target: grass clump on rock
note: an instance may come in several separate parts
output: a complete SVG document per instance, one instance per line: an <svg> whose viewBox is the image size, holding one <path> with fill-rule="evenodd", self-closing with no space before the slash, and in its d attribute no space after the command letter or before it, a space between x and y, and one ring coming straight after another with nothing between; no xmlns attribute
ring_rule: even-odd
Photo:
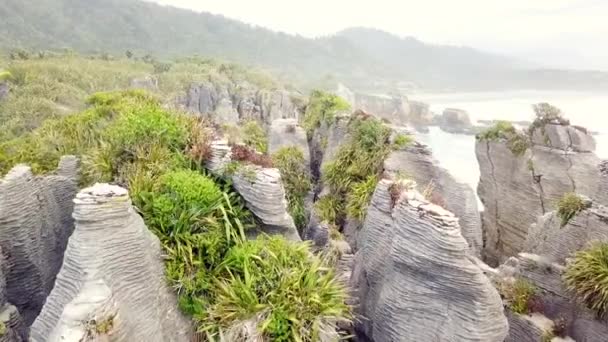
<svg viewBox="0 0 608 342"><path fill-rule="evenodd" d="M253 148L259 152L264 154L268 152L268 140L267 135L263 128L259 124L257 121L252 120L246 122L243 126L243 134L244 138L243 140L246 145Z"/></svg>
<svg viewBox="0 0 608 342"><path fill-rule="evenodd" d="M350 105L343 99L336 95L317 90L314 90L311 94L307 108L304 115L303 126L309 135L323 123L331 124L337 114L341 111L345 111L350 109Z"/></svg>
<svg viewBox="0 0 608 342"><path fill-rule="evenodd" d="M397 150L403 149L411 145L414 140L410 135L403 134L400 134L396 135L393 141L393 148Z"/></svg>
<svg viewBox="0 0 608 342"><path fill-rule="evenodd" d="M298 148L294 146L281 148L272 155L273 164L280 170L281 176L286 192L289 207L289 211L293 218L297 227L301 231L307 226L307 220L305 206L305 199L312 188L312 183L309 170L306 164L303 152Z"/></svg>
<svg viewBox="0 0 608 342"><path fill-rule="evenodd" d="M531 305L538 291L536 287L528 281L518 277L514 282L501 284L500 291L503 297L506 301L510 309L515 313L525 315L533 312Z"/></svg>
<svg viewBox="0 0 608 342"><path fill-rule="evenodd" d="M507 146L515 156L522 156L530 146L529 137L516 129L511 123L504 121L499 121L493 126L478 134L476 138L483 141L495 141L504 140L507 142Z"/></svg>
<svg viewBox="0 0 608 342"><path fill-rule="evenodd" d="M566 193L559 201L557 204L557 214L561 220L561 225L562 227L568 224L570 220L580 212L586 208L585 201L578 195L574 193Z"/></svg>
<svg viewBox="0 0 608 342"><path fill-rule="evenodd" d="M338 212L336 216L341 219L348 216L362 220L365 216L367 205L372 195L383 167L383 163L391 150L390 138L391 130L379 120L371 116L357 115L350 119L349 127L350 139L341 146L332 162L327 163L323 167L324 182L328 185L333 196L340 204L336 206Z"/></svg>
<svg viewBox="0 0 608 342"><path fill-rule="evenodd" d="M579 298L587 307L595 312L600 317L605 317L608 312L608 243L596 243L590 248L576 253L573 259L569 261L563 276L567 288Z"/></svg>

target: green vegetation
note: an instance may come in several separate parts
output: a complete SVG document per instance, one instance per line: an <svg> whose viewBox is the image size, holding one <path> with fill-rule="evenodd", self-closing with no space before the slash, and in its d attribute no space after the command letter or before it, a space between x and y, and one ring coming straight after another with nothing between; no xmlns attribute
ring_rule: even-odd
<svg viewBox="0 0 608 342"><path fill-rule="evenodd" d="M8 71L0 71L0 82L3 82L12 80L12 74Z"/></svg>
<svg viewBox="0 0 608 342"><path fill-rule="evenodd" d="M569 121L562 116L562 111L558 108L548 103L539 103L532 106L535 113L536 117L533 123L530 127L530 133L532 133L535 129L540 128L549 123L555 123L564 125L569 124Z"/></svg>
<svg viewBox="0 0 608 342"><path fill-rule="evenodd" d="M258 122L252 120L244 123L243 127L244 143L248 146L252 147L257 151L264 154L268 152L268 138L266 133L262 127L260 126Z"/></svg>
<svg viewBox="0 0 608 342"><path fill-rule="evenodd" d="M303 152L298 148L294 146L290 146L281 149L274 153L272 157L274 165L280 170L282 179L286 192L287 198L289 205L289 211L294 220L297 227L301 232L307 226L308 222L305 211L305 199L312 188L312 184L310 176L310 171L307 167Z"/></svg>
<svg viewBox="0 0 608 342"><path fill-rule="evenodd" d="M403 149L411 145L414 140L412 136L403 134L397 134L393 141L393 148L397 150Z"/></svg>
<svg viewBox="0 0 608 342"><path fill-rule="evenodd" d="M303 118L303 126L309 135L311 135L315 129L319 127L322 123L331 124L335 118L335 115L341 111L345 111L350 109L350 105L343 99L335 95L323 92L324 91L314 90L311 94L307 108Z"/></svg>
<svg viewBox="0 0 608 342"><path fill-rule="evenodd" d="M568 224L569 221L578 213L586 208L586 205L584 201L581 197L574 193L566 193L559 201L557 204L557 214L560 218L562 227Z"/></svg>
<svg viewBox="0 0 608 342"><path fill-rule="evenodd" d="M343 199L334 194L330 194L322 197L315 203L315 211L322 221L326 221L331 225L336 226L340 224L345 218L345 205Z"/></svg>
<svg viewBox="0 0 608 342"><path fill-rule="evenodd" d="M574 257L568 264L564 273L564 280L568 289L574 293L587 307L595 312L600 317L605 317L608 312L608 244L604 243L596 243L589 249L577 252Z"/></svg>
<svg viewBox="0 0 608 342"><path fill-rule="evenodd" d="M4 336L6 334L7 330L6 324L4 322L0 322L0 337Z"/></svg>
<svg viewBox="0 0 608 342"><path fill-rule="evenodd" d="M210 342L221 336L240 336L240 328L252 324L260 333L263 341L318 341L321 334L330 333L329 337L336 341L336 321L350 318L350 308L345 304L346 292L320 258L312 255L307 244L286 242L282 237L268 238L261 235L257 240L247 241L244 234L255 226L253 215L246 209L243 200L226 181L208 176L200 168L205 155L201 151L210 139L206 122L164 109L156 98L141 91L98 93L88 99L90 108L81 113L48 120L38 129L1 145L0 165L3 171L20 162L34 164L37 172L47 172L54 169L60 156L68 152L82 157L84 184L100 181L112 181L129 188L133 202L142 214L149 229L157 235L164 247L167 280L178 293L180 310L192 316L200 333ZM94 325L92 332L100 334L111 330L113 322L109 321Z"/></svg>
<svg viewBox="0 0 608 342"><path fill-rule="evenodd" d="M507 302L510 309L515 313L525 315L531 313L531 302L537 294L538 290L535 286L526 280L518 277L513 283L505 283L501 284L500 291L504 298Z"/></svg>
<svg viewBox="0 0 608 342"><path fill-rule="evenodd" d="M515 156L522 156L530 146L529 137L521 132L517 131L511 123L504 121L499 121L493 126L478 134L477 137L478 140L494 141L501 140L505 140L508 147Z"/></svg>
<svg viewBox="0 0 608 342"><path fill-rule="evenodd" d="M366 209L382 169L383 162L391 151L390 137L391 131L379 120L373 117L364 115L355 115L349 124L350 139L340 147L333 161L323 166L324 181L329 188L333 198L332 202L337 202L334 206L336 213L329 216L329 222L338 225L347 215L362 220L365 216ZM328 209L321 212L328 213Z"/></svg>

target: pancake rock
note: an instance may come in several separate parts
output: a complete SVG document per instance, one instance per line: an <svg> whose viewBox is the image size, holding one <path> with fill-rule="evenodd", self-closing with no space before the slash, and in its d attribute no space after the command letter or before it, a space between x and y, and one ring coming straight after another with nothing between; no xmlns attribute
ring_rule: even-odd
<svg viewBox="0 0 608 342"><path fill-rule="evenodd" d="M36 342L49 341L100 341L104 340L119 341L187 341L191 336L191 324L178 313L176 297L165 281L160 242L147 228L132 206L127 191L121 187L104 184L97 184L79 192L74 201L75 230L69 240L62 266L53 289L31 330L31 340ZM106 336L103 340L99 335Z"/></svg>
<svg viewBox="0 0 608 342"><path fill-rule="evenodd" d="M298 123L297 119L279 119L272 121L269 134L269 152L271 155L282 148L287 147L296 147L304 154L304 158L308 164L310 160L310 154L306 132Z"/></svg>
<svg viewBox="0 0 608 342"><path fill-rule="evenodd" d="M464 134L470 134L474 133L473 128L469 115L466 111L459 109L452 108L448 108L444 110L441 116L437 118L440 127L443 131L451 133Z"/></svg>
<svg viewBox="0 0 608 342"><path fill-rule="evenodd" d="M30 326L40 311L55 282L55 278L61 266L68 239L73 230L73 222L71 215L73 205L72 201L77 191L78 174L76 157L63 157L55 174L43 177L33 175L29 167L21 165L13 168L4 178L0 179L0 247L3 257L3 272L4 284L1 304L11 312L10 317L22 316L26 326Z"/></svg>
<svg viewBox="0 0 608 342"><path fill-rule="evenodd" d="M270 234L280 234L290 240L301 241L300 237L292 217L288 212L288 205L279 170L275 168L264 168L254 165L239 165L235 172L228 174L225 170L231 162L232 149L226 141L220 140L211 143L211 157L206 163L206 167L216 175L230 177L236 190L243 198L247 207L261 222L263 232Z"/></svg>
<svg viewBox="0 0 608 342"><path fill-rule="evenodd" d="M491 140L478 140L476 144L476 154L481 170L478 194L485 207L482 219L485 240L484 255L487 261L495 265L523 250L529 227L536 221L538 217L554 210L556 204L565 193L574 192L584 195L599 203L608 203L608 177L602 162L593 152L593 137L580 128L549 123L533 130L531 147L521 154L513 153L509 148L509 142L503 139Z"/></svg>
<svg viewBox="0 0 608 342"><path fill-rule="evenodd" d="M440 166L438 162L433 158L431 150L426 145L415 142L405 148L393 150L384 163L384 170L394 177L402 174L416 181L430 201L441 206L455 214L460 220L461 233L468 243L474 255L480 255L482 247L482 230L477 199L474 191L469 185L456 181L448 171Z"/></svg>
<svg viewBox="0 0 608 342"><path fill-rule="evenodd" d="M373 196L366 219L358 238L359 250L356 255L355 266L352 277L359 294L361 319L357 327L359 332L369 339L377 342L412 341L465 341L502 342L507 334L507 324L500 296L479 267L460 231L457 218L451 213L429 202L409 184L381 180Z"/></svg>

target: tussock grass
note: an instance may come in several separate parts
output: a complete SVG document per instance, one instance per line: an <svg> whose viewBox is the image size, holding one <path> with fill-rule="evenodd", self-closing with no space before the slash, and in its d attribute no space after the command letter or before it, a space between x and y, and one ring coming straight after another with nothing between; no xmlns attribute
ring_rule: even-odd
<svg viewBox="0 0 608 342"><path fill-rule="evenodd" d="M586 208L585 202L581 197L574 193L567 193L557 202L557 214L560 218L562 227L568 224L569 221L573 218L580 212Z"/></svg>
<svg viewBox="0 0 608 342"><path fill-rule="evenodd" d="M289 211L293 218L297 227L301 232L307 226L308 222L305 209L305 199L312 188L312 183L310 175L310 171L306 163L303 152L298 148L294 146L281 148L272 155L273 163L280 171L283 184L285 188L289 205Z"/></svg>
<svg viewBox="0 0 608 342"><path fill-rule="evenodd" d="M600 317L605 317L608 312L608 244L604 243L597 243L588 249L576 253L574 257L568 264L563 277L566 285L587 307L595 312Z"/></svg>
<svg viewBox="0 0 608 342"><path fill-rule="evenodd" d="M531 304L538 291L536 287L528 281L518 277L513 283L503 283L500 287L500 291L507 303L510 309L515 313L524 315L532 313Z"/></svg>
<svg viewBox="0 0 608 342"><path fill-rule="evenodd" d="M320 127L321 123L331 124L337 114L341 111L346 111L350 109L350 105L343 99L335 95L318 90L311 91L311 93L306 111L303 118L303 127L310 136L316 128Z"/></svg>
<svg viewBox="0 0 608 342"><path fill-rule="evenodd" d="M494 141L501 140L505 140L508 147L515 156L522 156L531 145L529 136L517 130L511 123L504 121L499 121L493 126L480 133L475 137L479 140Z"/></svg>

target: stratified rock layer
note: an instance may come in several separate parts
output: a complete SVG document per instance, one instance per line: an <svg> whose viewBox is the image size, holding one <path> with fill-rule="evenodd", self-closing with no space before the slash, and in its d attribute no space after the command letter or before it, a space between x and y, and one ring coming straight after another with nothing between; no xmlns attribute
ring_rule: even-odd
<svg viewBox="0 0 608 342"><path fill-rule="evenodd" d="M456 181L446 169L442 168L432 155L431 151L428 147L417 142L413 142L410 146L402 149L394 150L384 163L384 170L394 176L403 175L416 181L421 189L425 189L430 200L452 212L458 217L462 234L475 254L480 255L482 247L482 231L478 205L475 193L469 185Z"/></svg>
<svg viewBox="0 0 608 342"><path fill-rule="evenodd" d="M116 186L99 184L81 191L76 197L73 216L77 225L69 241L62 266L53 289L40 315L32 326L31 341L71 342L96 340L89 338L97 333L95 327L106 321L108 341L147 341L151 342L188 341L191 333L189 324L178 312L175 296L165 283L164 270L160 242L146 227L142 219L134 210L126 190Z"/></svg>
<svg viewBox="0 0 608 342"><path fill-rule="evenodd" d="M461 234L457 219L454 215L427 201L415 190L406 189L396 198L391 181L381 180L374 194L360 235L353 279L359 292L361 320L358 327L359 331L371 340L378 342L465 341L502 342L507 334L507 325L500 296L478 266Z"/></svg>
<svg viewBox="0 0 608 342"><path fill-rule="evenodd" d="M269 134L269 152L271 155L282 148L287 147L296 147L302 152L308 165L310 158L309 150L306 132L298 123L297 119L277 119L272 122Z"/></svg>
<svg viewBox="0 0 608 342"><path fill-rule="evenodd" d="M181 105L191 112L209 116L221 123L235 124L240 120L253 119L268 124L277 119L286 118L297 118L298 112L297 106L293 103L289 92L282 90L269 91L265 90L260 90L246 83L225 85L219 84L201 83L203 84L192 84L189 89L185 98L181 100Z"/></svg>
<svg viewBox="0 0 608 342"><path fill-rule="evenodd" d="M246 205L261 222L265 233L282 235L291 240L301 240L292 217L288 212L286 196L279 170L274 168L264 168L254 165L240 165L234 174L226 175L226 167L231 161L231 149L226 141L218 140L211 143L211 156L205 166L216 175L231 177L235 190L243 197Z"/></svg>
<svg viewBox="0 0 608 342"><path fill-rule="evenodd" d="M485 207L482 218L485 237L484 256L489 263L496 264L522 251L530 225L536 221L538 217L554 210L556 204L565 193L574 192L587 196L599 203L608 203L608 179L599 158L592 152L592 138L580 129L574 129L570 126L549 124L535 130L532 147L521 155L514 154L508 147L508 142L500 140L495 141L477 140L476 153L481 171L478 194ZM537 136L541 134L545 135L542 139Z"/></svg>
<svg viewBox="0 0 608 342"><path fill-rule="evenodd" d="M26 326L31 325L41 309L54 284L56 275L59 271L68 239L73 230L73 222L71 215L73 206L72 202L77 190L77 160L73 157L63 157L56 174L43 177L34 176L28 166L15 166L0 182L0 248L4 257L4 265L3 276L5 283L2 305L13 305L17 310L10 316L21 315Z"/></svg>

